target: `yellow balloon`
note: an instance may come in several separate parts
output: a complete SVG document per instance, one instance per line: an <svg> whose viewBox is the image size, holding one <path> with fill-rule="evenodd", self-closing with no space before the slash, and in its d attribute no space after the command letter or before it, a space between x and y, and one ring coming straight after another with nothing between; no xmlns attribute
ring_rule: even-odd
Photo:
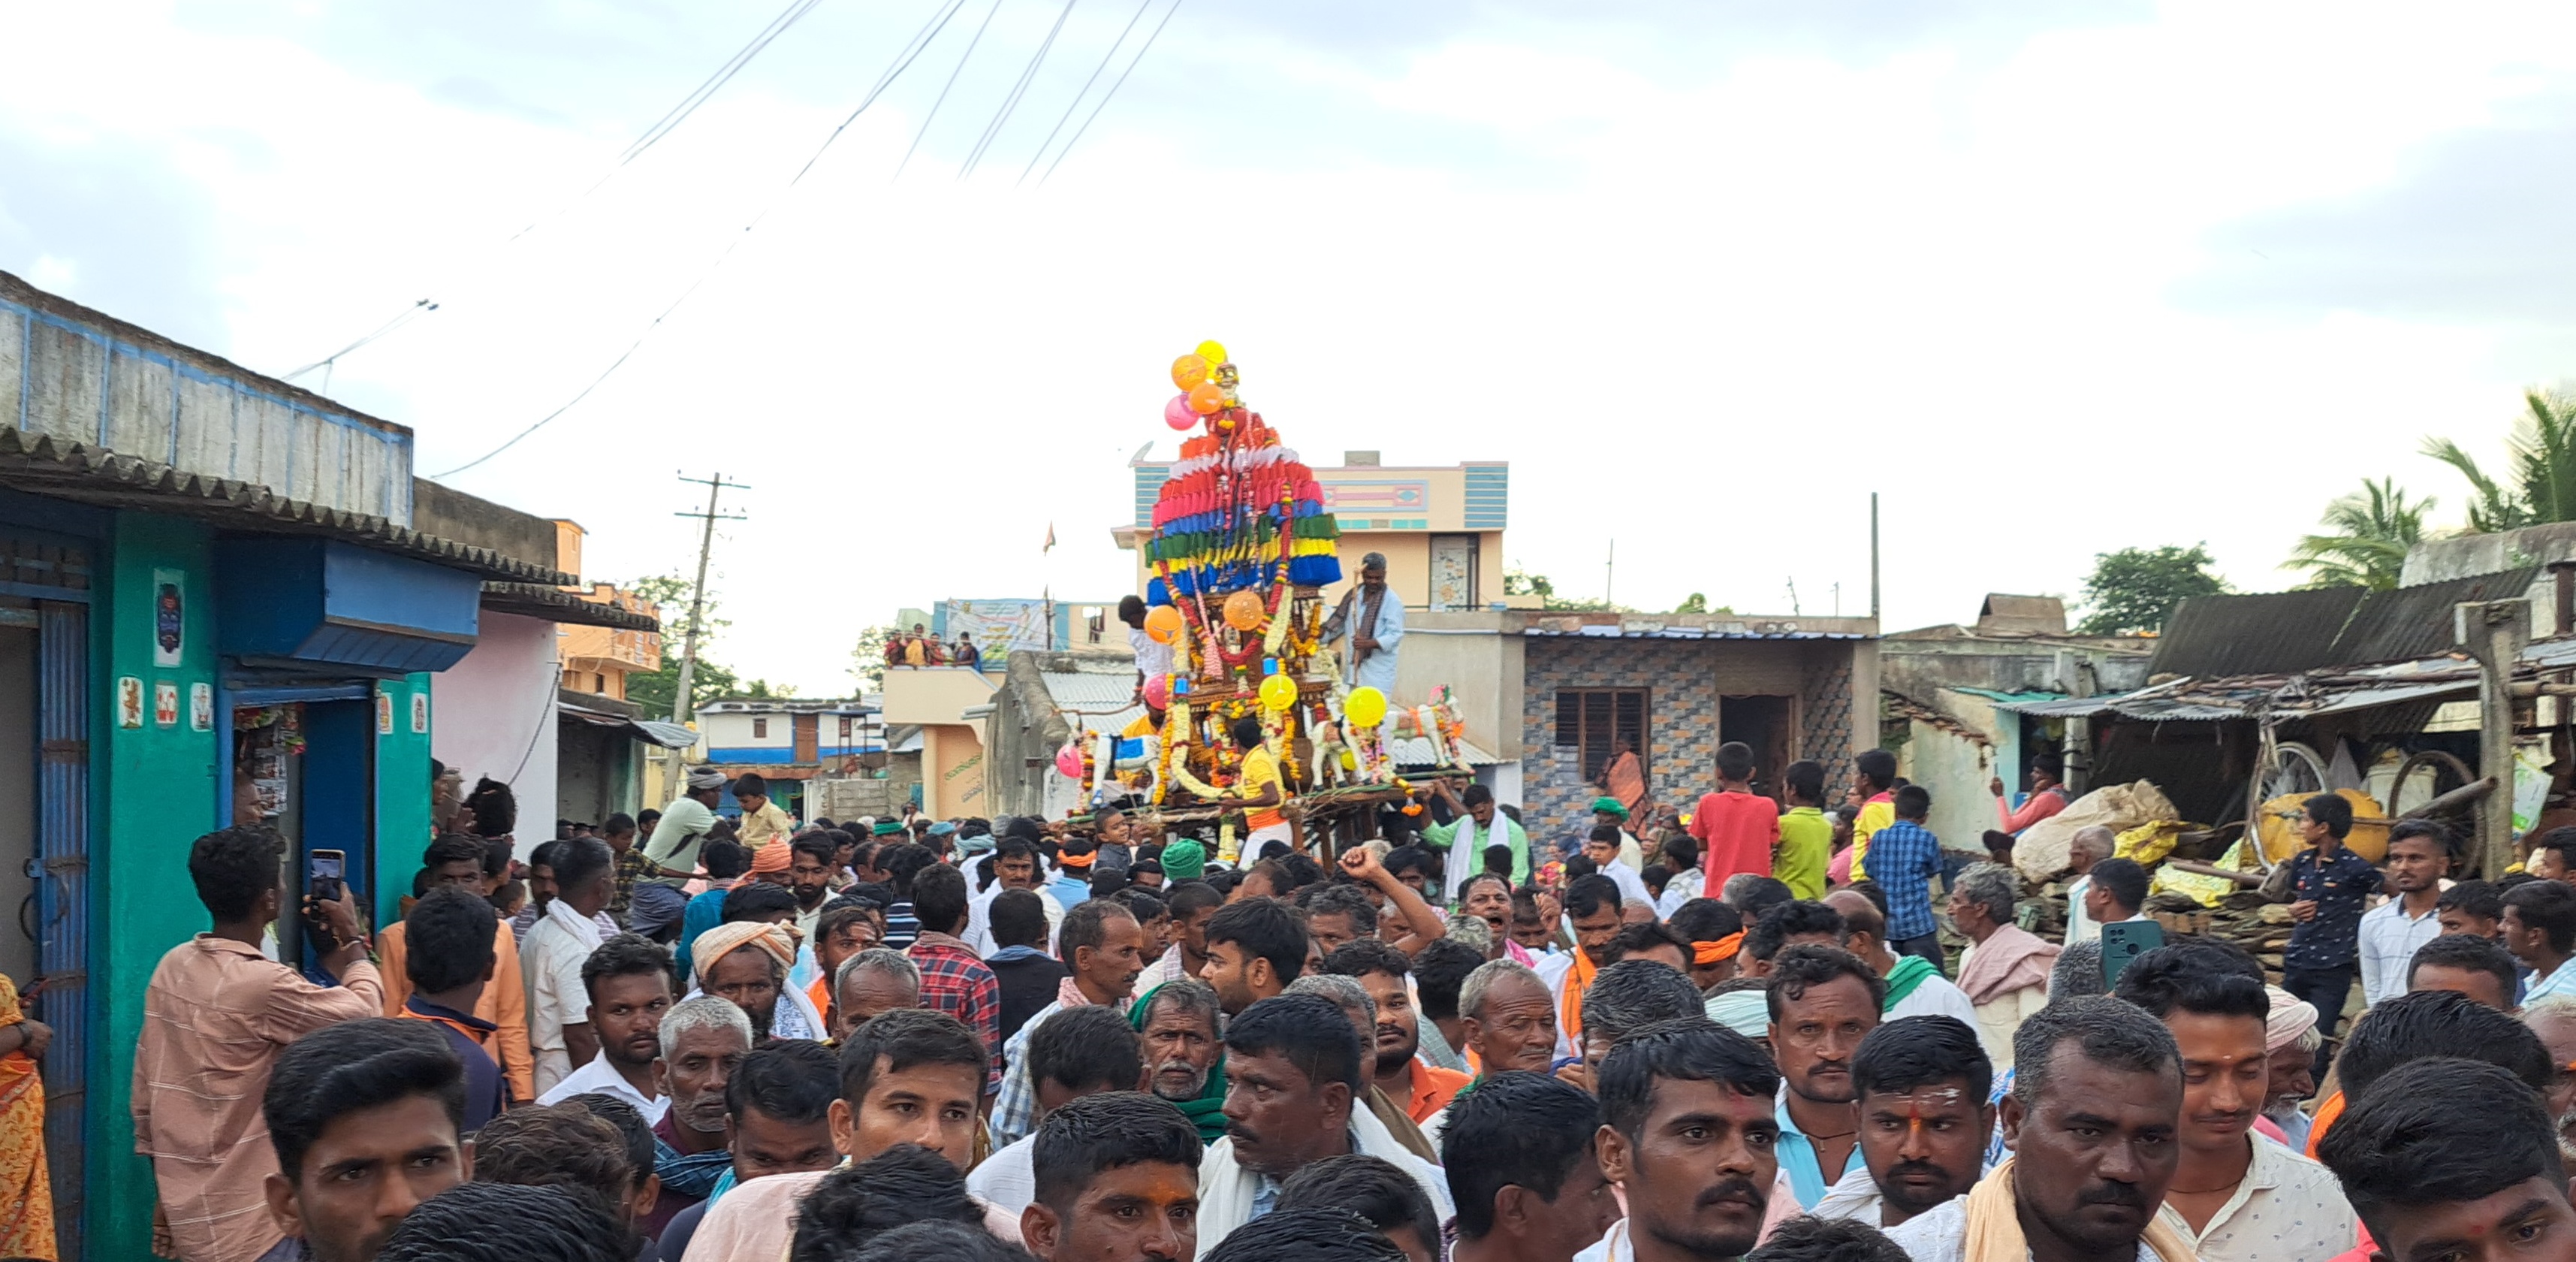
<svg viewBox="0 0 2576 1262"><path fill-rule="evenodd" d="M1388 705L1385 695L1379 690L1372 687L1363 687L1353 690L1346 700L1344 708L1345 717L1355 726L1369 728L1377 727L1386 717Z"/></svg>
<svg viewBox="0 0 2576 1262"><path fill-rule="evenodd" d="M1296 681L1285 675L1274 674L1264 679L1259 688L1259 696L1266 707L1273 711L1283 711L1292 707L1298 699L1299 689Z"/></svg>
<svg viewBox="0 0 2576 1262"><path fill-rule="evenodd" d="M1200 343L1194 353L1204 361L1211 371L1218 365L1229 361L1225 346L1215 341L1211 340Z"/></svg>

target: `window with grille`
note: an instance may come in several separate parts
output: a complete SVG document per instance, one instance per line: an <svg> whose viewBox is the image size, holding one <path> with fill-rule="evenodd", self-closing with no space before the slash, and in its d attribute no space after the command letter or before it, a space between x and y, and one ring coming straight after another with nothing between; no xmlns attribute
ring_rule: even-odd
<svg viewBox="0 0 2576 1262"><path fill-rule="evenodd" d="M752 723L752 734L755 739L761 739L766 737L768 733L768 720L764 718L753 718Z"/></svg>
<svg viewBox="0 0 2576 1262"><path fill-rule="evenodd" d="M1638 753L1641 766L1650 760L1646 736L1648 713L1648 689L1565 689L1556 693L1555 770L1561 786L1597 782L1614 755L1614 741L1624 737Z"/></svg>

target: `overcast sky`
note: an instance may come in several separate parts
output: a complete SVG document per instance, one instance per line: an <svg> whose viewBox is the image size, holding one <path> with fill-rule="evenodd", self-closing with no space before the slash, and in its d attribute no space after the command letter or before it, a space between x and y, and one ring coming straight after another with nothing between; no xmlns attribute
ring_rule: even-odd
<svg viewBox="0 0 2576 1262"><path fill-rule="evenodd" d="M1169 359L1211 336L1233 349L1248 400L1317 464L1361 446L1401 463L1512 462L1510 560L1596 597L1614 537L1620 601L1666 609L1694 590L1746 612L1865 610L1867 493L1883 493L1886 624L1968 621L1985 591L2074 593L2097 551L2204 540L2241 589L2287 586L2276 566L2332 496L2392 474L2457 518L2464 487L2417 450L2434 433L2495 459L2524 387L2576 375L2576 9L2565 5L2150 4L1444 0L1188 0L1050 178L1040 177L1172 1L1077 0L1007 119L996 116L1067 6L1050 0L968 0L791 192L786 183L947 0L823 0L665 140L621 169L618 154L769 21L777 5L474 0L429 5L228 2L0 4L0 270L254 367L279 374L327 355L427 297L442 307L336 365L329 393L417 430L417 471L434 477L477 458L580 392L693 283L704 282L585 402L451 485L588 527L591 578L686 572L695 551L682 470L752 483L720 538L714 591L734 623L717 656L749 675L840 693L855 630L948 596L1115 597L1133 570L1108 533L1129 511L1131 452L1173 446L1160 418Z"/></svg>

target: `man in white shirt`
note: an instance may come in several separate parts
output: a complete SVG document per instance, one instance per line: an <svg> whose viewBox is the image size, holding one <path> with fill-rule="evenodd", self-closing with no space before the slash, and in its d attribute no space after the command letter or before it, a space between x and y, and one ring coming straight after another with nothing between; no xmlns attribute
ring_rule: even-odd
<svg viewBox="0 0 2576 1262"><path fill-rule="evenodd" d="M1976 1029L1977 1019L1973 1002L1929 960L1913 955L1898 956L1886 949L1884 914L1869 897L1855 890L1847 889L1831 892L1823 902L1844 917L1846 932L1843 946L1887 980L1887 994L1883 1010L1884 1020L1923 1015L1953 1016Z"/></svg>
<svg viewBox="0 0 2576 1262"><path fill-rule="evenodd" d="M2418 948L2442 933L2437 911L2442 879L2447 876L2455 857L2450 836L2442 826L2427 820L2406 820L2393 826L2383 864L2383 889L2391 899L2361 916L2358 933L2358 963L2365 1004L2371 1006L2409 990L2409 967Z"/></svg>
<svg viewBox="0 0 2576 1262"><path fill-rule="evenodd" d="M1991 1064L1973 1027L1934 1015L1886 1022L1864 1038L1851 1060L1862 1168L1847 1172L1812 1209L1817 1218L1861 1220L1874 1228L1891 1228L1966 1192L1984 1173L1983 1152L1993 1123L1994 1107L1986 1101L1991 1088Z"/></svg>
<svg viewBox="0 0 2576 1262"><path fill-rule="evenodd" d="M1126 1018L1113 1007L1095 1006L1063 1010L1056 1020L1030 1026L1022 1061L1036 1097L1038 1127L992 1152L967 1175L966 1191L997 1209L1015 1215L1029 1208L1035 1196L1034 1150L1047 1117L1074 1100L1115 1091L1132 1091L1145 1072L1141 1051ZM1193 1127L1190 1136L1194 1149L1198 1141Z"/></svg>
<svg viewBox="0 0 2576 1262"><path fill-rule="evenodd" d="M586 960L581 971L587 998L586 1023L600 1047L596 1055L538 1098L539 1105L552 1105L576 1095L593 1092L613 1095L635 1106L649 1124L659 1124L670 1105L663 1094L656 1062L661 1055L660 1026L663 1016L677 1000L675 965L669 950L629 933L607 939Z"/></svg>
<svg viewBox="0 0 2576 1262"><path fill-rule="evenodd" d="M689 897L684 888L697 870L704 837L716 824L715 807L728 781L722 774L701 766L688 774L685 791L668 805L649 837L640 842L645 869L630 891L629 925L635 932L665 942L681 923Z"/></svg>
<svg viewBox="0 0 2576 1262"><path fill-rule="evenodd" d="M1119 607L1119 618L1128 628L1128 637L1138 675L1137 694L1141 699L1144 679L1172 673L1173 649L1170 644L1155 640L1145 629L1147 608L1142 598L1134 595L1122 597Z"/></svg>
<svg viewBox="0 0 2576 1262"><path fill-rule="evenodd" d="M536 1087L541 1097L565 1079L576 1065L587 1064L600 1053L600 1041L588 1017L589 998L583 978L584 965L605 938L593 917L603 911L614 892L613 855L606 844L590 837L558 842L553 865L557 894L520 944L523 978L528 990L527 1013Z"/></svg>
<svg viewBox="0 0 2576 1262"><path fill-rule="evenodd" d="M1594 863L1600 874L1613 880L1619 887L1623 904L1637 902L1653 907L1656 901L1637 870L1620 860L1620 847L1624 833L1613 825L1596 825L1591 830L1583 849L1584 856Z"/></svg>
<svg viewBox="0 0 2576 1262"><path fill-rule="evenodd" d="M2107 827L2089 826L2078 830L2069 840L2069 863L2077 878L2067 886L2068 920L2064 941L2069 944L2093 940L2099 937L2099 925L2089 914L2086 902L2091 883L2090 872L2095 864L2112 856L2116 843L2116 835Z"/></svg>
<svg viewBox="0 0 2576 1262"><path fill-rule="evenodd" d="M1064 908L1039 882L1039 854L1036 846L1021 837L1005 836L996 844L994 855L994 881L970 901L968 928L963 938L980 956L990 958L1000 947L991 937L990 916L993 900L1007 890L1024 890L1038 894L1048 923L1047 951L1055 950L1055 939L1065 915Z"/></svg>
<svg viewBox="0 0 2576 1262"><path fill-rule="evenodd" d="M1597 1077L1605 1118L1596 1143L1602 1173L1624 1191L1627 1216L1577 1259L1627 1262L1639 1256L1631 1237L1643 1235L1662 1245L1662 1256L1737 1258L1754 1248L1772 1220L1796 1214L1796 1202L1777 1189L1779 1166L1772 1144L1780 1131L1773 1106L1780 1076L1759 1045L1715 1023L1671 1023L1622 1042L1601 1062Z"/></svg>

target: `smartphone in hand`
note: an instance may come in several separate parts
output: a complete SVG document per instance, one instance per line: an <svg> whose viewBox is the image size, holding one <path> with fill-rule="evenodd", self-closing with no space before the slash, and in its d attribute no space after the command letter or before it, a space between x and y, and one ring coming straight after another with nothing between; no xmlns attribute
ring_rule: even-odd
<svg viewBox="0 0 2576 1262"><path fill-rule="evenodd" d="M2165 944L2162 925L2152 920L2114 922L2102 926L2102 965L2106 992L2116 987L2117 979L2128 964L2140 956Z"/></svg>

